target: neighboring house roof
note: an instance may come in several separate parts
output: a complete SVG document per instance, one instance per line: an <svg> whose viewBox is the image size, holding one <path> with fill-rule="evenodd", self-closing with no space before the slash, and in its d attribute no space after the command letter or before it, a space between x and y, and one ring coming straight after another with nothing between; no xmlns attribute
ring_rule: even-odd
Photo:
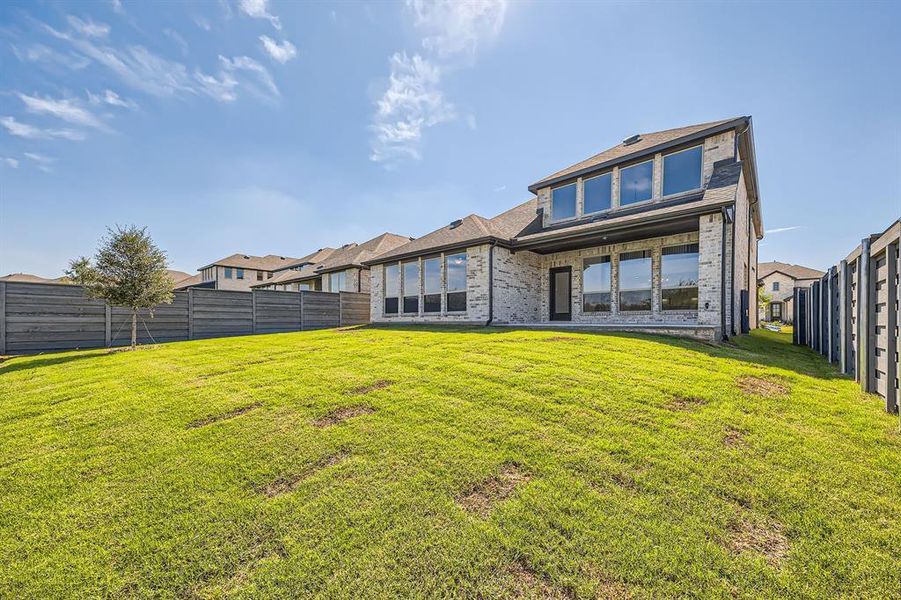
<svg viewBox="0 0 901 600"><path fill-rule="evenodd" d="M645 154L651 154L660 150L660 146L664 146L675 143L680 143L691 137L704 137L711 134L710 130L720 127L728 129L749 117L737 117L649 133L638 134L638 140L628 144L624 142L554 173L533 184L529 189L534 193L540 188L564 179L577 176L584 172L599 168L605 168L617 163L627 161Z"/></svg>
<svg viewBox="0 0 901 600"><path fill-rule="evenodd" d="M233 255L220 259L202 267L197 270L202 270L214 266L220 266L258 270L271 271L280 270L298 262L297 258L274 255L256 256L241 254L233 254Z"/></svg>
<svg viewBox="0 0 901 600"><path fill-rule="evenodd" d="M509 243L512 238L528 229L538 218L536 213L537 199L533 198L490 219L474 214L470 215L369 260L369 264L377 264L412 256L464 247L477 243L492 241Z"/></svg>
<svg viewBox="0 0 901 600"><path fill-rule="evenodd" d="M167 269L167 272L170 278L173 282L173 284L177 284L182 281L191 277L189 273L171 269Z"/></svg>
<svg viewBox="0 0 901 600"><path fill-rule="evenodd" d="M41 283L58 283L62 284L69 283L69 281L66 277L52 278L46 278L31 274L25 273L15 273L0 277L0 281L7 282Z"/></svg>
<svg viewBox="0 0 901 600"><path fill-rule="evenodd" d="M825 272L803 266L774 261L772 262L763 262L758 264L758 280L762 280L776 272L779 272L793 279L818 279L825 275Z"/></svg>
<svg viewBox="0 0 901 600"><path fill-rule="evenodd" d="M201 273L196 275L190 276L180 281L176 282L173 289L176 290L180 290L185 289L199 285L204 282L203 281ZM212 281L209 283L213 283Z"/></svg>
<svg viewBox="0 0 901 600"><path fill-rule="evenodd" d="M318 263L326 259L333 254L336 250L335 248L325 247L298 259L281 268L278 270L289 269L307 264L313 264Z"/></svg>

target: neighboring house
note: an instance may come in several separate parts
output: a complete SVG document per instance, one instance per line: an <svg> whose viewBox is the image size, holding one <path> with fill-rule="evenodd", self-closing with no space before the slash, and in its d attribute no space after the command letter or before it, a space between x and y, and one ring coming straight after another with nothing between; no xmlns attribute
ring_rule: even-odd
<svg viewBox="0 0 901 600"><path fill-rule="evenodd" d="M795 287L806 287L812 282L820 279L826 273L803 266L778 262L759 263L758 272L758 285L771 300L765 305L758 307L759 319L767 321L778 321L789 323L793 321L793 295Z"/></svg>
<svg viewBox="0 0 901 600"><path fill-rule="evenodd" d="M181 284L192 277L191 275L185 272L180 271L171 269L167 269L167 273L169 277L172 281L174 289L179 289L180 284Z"/></svg>
<svg viewBox="0 0 901 600"><path fill-rule="evenodd" d="M255 283L251 287L254 289L266 289L280 291L298 291L301 289L315 289L311 287L300 286L297 282L297 278L300 273L306 273L315 265L331 256L336 250L330 247L326 247L318 250L296 261L288 268L280 271L271 278L264 281Z"/></svg>
<svg viewBox="0 0 901 600"><path fill-rule="evenodd" d="M371 313L373 322L448 322L546 325L564 323L686 334L716 340L756 326L757 242L763 236L751 118L743 117L635 136L610 149L560 171L528 187L536 197L491 219L472 214L371 260Z"/></svg>
<svg viewBox="0 0 901 600"><path fill-rule="evenodd" d="M293 267L302 259L273 255L261 256L255 256L240 254L234 254L200 268L200 283L191 287L203 287L226 290L250 291L252 285L273 278L277 272Z"/></svg>
<svg viewBox="0 0 901 600"><path fill-rule="evenodd" d="M25 273L15 273L0 277L0 282L13 282L36 283L65 284L69 284L70 280L66 276L51 279Z"/></svg>
<svg viewBox="0 0 901 600"><path fill-rule="evenodd" d="M315 263L306 264L298 270L284 273L268 282L263 282L253 285L257 289L282 289L290 291L307 290L317 290L333 292L343 291L370 292L369 268L363 262L410 242L412 238L387 232L360 244L354 243L346 244Z"/></svg>

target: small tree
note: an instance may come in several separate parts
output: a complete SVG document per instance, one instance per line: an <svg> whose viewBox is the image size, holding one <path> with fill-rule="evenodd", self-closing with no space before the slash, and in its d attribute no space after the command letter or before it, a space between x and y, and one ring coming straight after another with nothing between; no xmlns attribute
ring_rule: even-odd
<svg viewBox="0 0 901 600"><path fill-rule="evenodd" d="M88 295L93 298L103 299L111 305L130 308L132 313L131 348L135 349L137 341L137 315L140 308L149 309L152 318L154 305L173 302L172 282L167 272L167 258L165 253L154 244L146 230L133 225L125 228L108 229L93 260L83 257L72 260L66 273L75 283L83 285Z"/></svg>
<svg viewBox="0 0 901 600"><path fill-rule="evenodd" d="M766 292L763 285L757 287L757 299L759 310L764 312L764 316L766 313L766 306L771 302L771 298Z"/></svg>

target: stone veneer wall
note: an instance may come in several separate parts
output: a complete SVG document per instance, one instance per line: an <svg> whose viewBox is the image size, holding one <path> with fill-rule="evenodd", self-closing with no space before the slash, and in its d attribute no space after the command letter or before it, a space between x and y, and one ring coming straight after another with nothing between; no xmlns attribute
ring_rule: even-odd
<svg viewBox="0 0 901 600"><path fill-rule="evenodd" d="M735 149L735 133L733 129L704 139L703 146L702 187L706 187L711 176L716 162L726 159L736 158ZM658 153L653 157L654 163L652 186L652 200L647 204L662 201L663 153ZM547 187L537 190L538 208L543 210L543 226L547 226L553 223L551 219L551 187ZM615 167L611 170L612 176L612 201L614 209L619 206L619 167ZM583 215L583 193L582 178L578 178L576 205L577 217ZM580 220L576 218L567 221L575 224Z"/></svg>
<svg viewBox="0 0 901 600"><path fill-rule="evenodd" d="M414 314L384 315L384 265L376 265L370 268L370 287L371 317L372 322L389 323L428 323L432 322L451 323L485 323L488 319L489 278L488 271L488 244L466 248L467 260L467 309L465 313L447 313L446 308L446 296L442 293L441 313L423 313L421 300L419 304L420 313ZM441 278L442 290L446 289L446 267L444 259L445 254L441 254L442 258ZM422 273L421 258L419 258L420 264L420 295L422 291ZM403 281L401 281L401 291L403 288ZM402 307L402 298L399 303Z"/></svg>

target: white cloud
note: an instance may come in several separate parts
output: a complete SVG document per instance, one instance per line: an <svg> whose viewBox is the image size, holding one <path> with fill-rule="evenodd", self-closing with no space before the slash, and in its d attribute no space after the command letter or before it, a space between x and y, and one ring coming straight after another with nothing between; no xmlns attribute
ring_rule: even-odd
<svg viewBox="0 0 901 600"><path fill-rule="evenodd" d="M279 18L269 13L269 4L268 0L240 0L239 5L242 12L253 18L268 19L276 30L281 30L281 24Z"/></svg>
<svg viewBox="0 0 901 600"><path fill-rule="evenodd" d="M67 21L73 29L82 35L89 37L101 38L107 36L110 31L110 27L103 23L97 23L89 18L83 20L75 16L69 15Z"/></svg>
<svg viewBox="0 0 901 600"><path fill-rule="evenodd" d="M43 129L24 123L18 121L12 116L0 117L0 123L11 135L28 139L47 139L58 138L79 141L85 139L84 134L80 131L69 129Z"/></svg>
<svg viewBox="0 0 901 600"><path fill-rule="evenodd" d="M247 73L252 77L242 79L243 86L259 97L265 100L271 100L279 97L280 93L270 73L262 64L247 56L239 56L229 59L220 55L219 59L225 73L234 75L239 72Z"/></svg>
<svg viewBox="0 0 901 600"><path fill-rule="evenodd" d="M208 19L204 18L205 17L196 16L194 19L195 24L201 29L208 32L211 31L211 25Z"/></svg>
<svg viewBox="0 0 901 600"><path fill-rule="evenodd" d="M54 99L47 97L31 96L19 93L19 97L25 105L28 112L35 114L47 114L73 124L100 129L106 129L105 124L89 111L79 106L76 100L70 99Z"/></svg>
<svg viewBox="0 0 901 600"><path fill-rule="evenodd" d="M13 169L18 169L19 165L19 161L17 159L9 157L0 157L0 162Z"/></svg>
<svg viewBox="0 0 901 600"><path fill-rule="evenodd" d="M222 102L230 102L238 99L235 90L238 84L237 80L228 73L221 73L219 78L214 76L205 74L197 70L194 75L200 87L201 91L215 100Z"/></svg>
<svg viewBox="0 0 901 600"><path fill-rule="evenodd" d="M391 163L402 158L421 159L419 146L424 128L452 120L455 116L454 106L446 101L439 87L441 75L440 68L417 54L410 58L404 53L397 53L390 58L391 71L388 88L377 102L377 110L372 128L375 136L372 142L371 161Z"/></svg>
<svg viewBox="0 0 901 600"><path fill-rule="evenodd" d="M137 108L137 104L131 100L125 99L120 96L114 91L108 89L99 94L94 94L89 91L87 93L90 103L96 106L104 104L121 108L133 109Z"/></svg>
<svg viewBox="0 0 901 600"><path fill-rule="evenodd" d="M163 29L163 34L171 39L178 45L183 56L188 56L189 46L187 42L179 33L174 30L170 28Z"/></svg>
<svg viewBox="0 0 901 600"><path fill-rule="evenodd" d="M784 227L766 230L766 234L781 233L801 229L805 226L790 226L788 227Z"/></svg>
<svg viewBox="0 0 901 600"><path fill-rule="evenodd" d="M407 0L408 7L413 11L416 27L425 33L422 43L425 49L436 52L440 57L444 58L463 53L474 55L481 40L493 40L502 28L506 12L507 4L506 0Z"/></svg>
<svg viewBox="0 0 901 600"><path fill-rule="evenodd" d="M13 45L13 52L20 61L27 62L59 65L68 69L75 70L81 70L90 64L90 60L82 56L74 54L63 54L42 44L34 44L26 48L20 48Z"/></svg>
<svg viewBox="0 0 901 600"><path fill-rule="evenodd" d="M114 12L121 15L125 14L124 8L120 0L110 0L111 7Z"/></svg>
<svg viewBox="0 0 901 600"><path fill-rule="evenodd" d="M259 39L262 43L265 50L271 58L280 63L283 64L292 59L297 55L296 47L289 41L285 40L280 44L273 39L265 35L261 35Z"/></svg>
<svg viewBox="0 0 901 600"><path fill-rule="evenodd" d="M52 172L52 165L56 162L55 158L40 154L31 152L25 152L24 156L32 161L36 163L37 168L44 172L48 173Z"/></svg>
<svg viewBox="0 0 901 600"><path fill-rule="evenodd" d="M494 192L498 193L506 190L506 185L502 185L495 188L494 187Z"/></svg>

